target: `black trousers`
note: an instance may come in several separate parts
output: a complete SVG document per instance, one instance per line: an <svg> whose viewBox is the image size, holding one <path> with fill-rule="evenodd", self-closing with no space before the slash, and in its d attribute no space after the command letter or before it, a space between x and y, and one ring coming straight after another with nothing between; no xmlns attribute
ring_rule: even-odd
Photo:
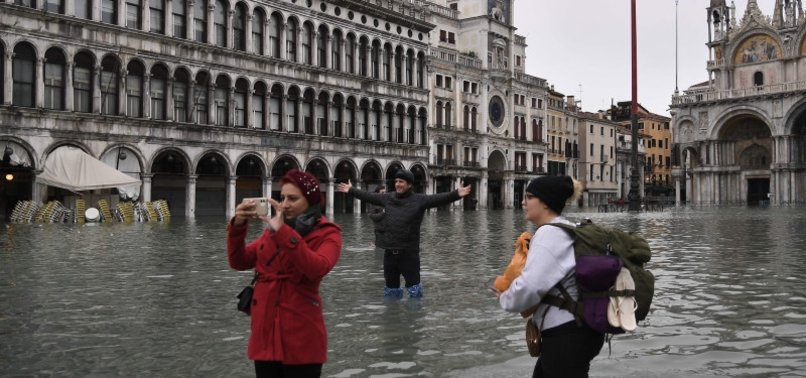
<svg viewBox="0 0 806 378"><path fill-rule="evenodd" d="M555 377L582 378L588 377L591 360L598 355L604 343L604 334L595 331L586 325L578 326L575 320L541 332L541 354L537 361L532 378L551 378Z"/></svg>
<svg viewBox="0 0 806 378"><path fill-rule="evenodd" d="M420 261L419 250L408 250L386 249L384 253L384 276L387 288L400 288L400 275L402 274L405 280L405 286L410 287L420 283Z"/></svg>
<svg viewBox="0 0 806 378"><path fill-rule="evenodd" d="M280 362L274 361L255 361L255 370L257 378L318 378L321 376L322 364L290 365L284 365Z"/></svg>

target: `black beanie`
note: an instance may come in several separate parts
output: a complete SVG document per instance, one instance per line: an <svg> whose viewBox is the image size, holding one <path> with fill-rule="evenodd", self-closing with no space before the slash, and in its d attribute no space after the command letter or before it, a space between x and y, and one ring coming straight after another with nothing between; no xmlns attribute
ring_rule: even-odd
<svg viewBox="0 0 806 378"><path fill-rule="evenodd" d="M574 193L574 183L570 176L541 176L531 181L526 188L526 192L534 195L538 198L551 209L558 214L562 213L566 202Z"/></svg>
<svg viewBox="0 0 806 378"><path fill-rule="evenodd" d="M395 179L402 179L406 181L410 184L414 184L414 180L415 180L414 174L410 171L405 169L399 169L395 174Z"/></svg>

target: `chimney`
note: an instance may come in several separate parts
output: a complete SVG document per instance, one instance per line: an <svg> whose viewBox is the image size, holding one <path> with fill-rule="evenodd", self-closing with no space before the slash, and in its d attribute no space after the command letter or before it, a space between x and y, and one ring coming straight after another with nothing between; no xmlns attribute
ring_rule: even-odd
<svg viewBox="0 0 806 378"><path fill-rule="evenodd" d="M571 95L567 96L566 95L566 100L567 108L570 110L576 110L576 107L575 96Z"/></svg>

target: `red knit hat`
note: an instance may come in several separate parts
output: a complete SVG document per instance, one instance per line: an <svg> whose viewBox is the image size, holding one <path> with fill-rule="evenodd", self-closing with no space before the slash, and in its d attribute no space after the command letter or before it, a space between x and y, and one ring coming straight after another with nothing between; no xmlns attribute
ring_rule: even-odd
<svg viewBox="0 0 806 378"><path fill-rule="evenodd" d="M280 179L280 184L281 186L286 183L290 183L298 187L302 192L311 207L312 206L318 204L322 201L322 195L320 191L319 180L309 173L297 170L298 169L293 169L285 173L287 174Z"/></svg>

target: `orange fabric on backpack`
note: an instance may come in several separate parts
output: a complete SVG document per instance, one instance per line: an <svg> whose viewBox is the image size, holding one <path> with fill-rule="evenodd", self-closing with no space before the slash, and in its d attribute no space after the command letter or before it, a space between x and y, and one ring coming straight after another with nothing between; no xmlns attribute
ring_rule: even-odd
<svg viewBox="0 0 806 378"><path fill-rule="evenodd" d="M525 265L529 247L529 243L533 234L524 231L518 238L515 243L515 251L509 264L502 275L496 277L493 285L498 291L502 292L507 290L514 279L521 275L521 273Z"/></svg>

